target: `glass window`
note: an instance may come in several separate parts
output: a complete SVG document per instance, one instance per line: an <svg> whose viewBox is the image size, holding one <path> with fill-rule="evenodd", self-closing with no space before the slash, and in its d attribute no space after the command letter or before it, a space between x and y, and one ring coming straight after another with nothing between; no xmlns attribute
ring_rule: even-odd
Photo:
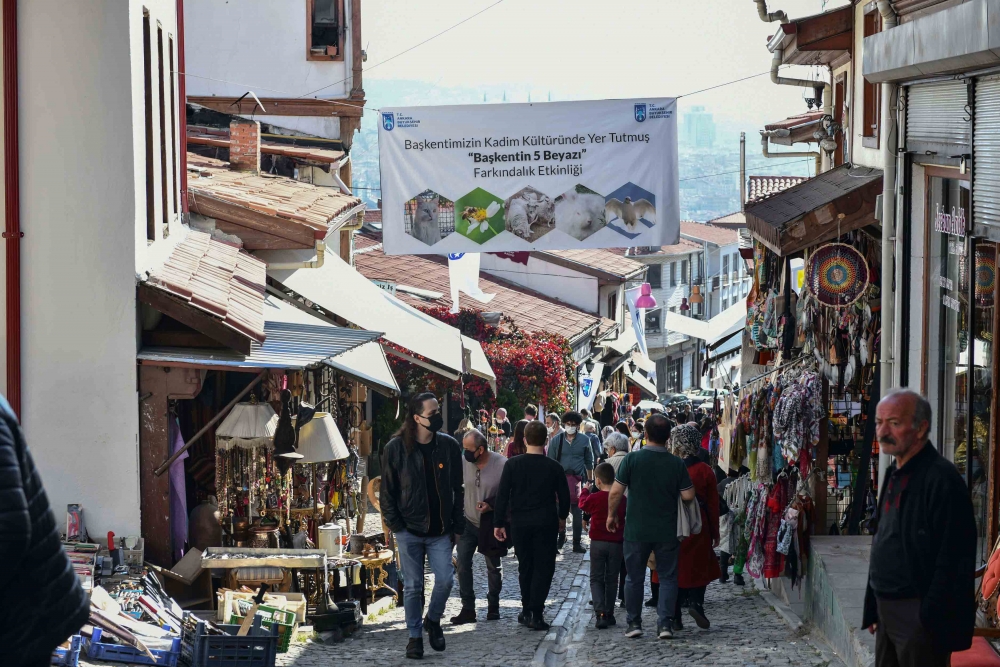
<svg viewBox="0 0 1000 667"><path fill-rule="evenodd" d="M661 310L656 310L651 312L646 313L645 320L645 329L647 333L658 333L661 329Z"/></svg>
<svg viewBox="0 0 1000 667"><path fill-rule="evenodd" d="M683 260L681 263L681 284L688 284L688 272L689 264L688 260Z"/></svg>
<svg viewBox="0 0 1000 667"><path fill-rule="evenodd" d="M662 265L658 264L650 264L647 268L647 272L646 279L652 288L661 288L662 270Z"/></svg>
<svg viewBox="0 0 1000 667"><path fill-rule="evenodd" d="M724 275L729 273L729 259L730 261L729 255L723 255L723 265L722 272Z"/></svg>
<svg viewBox="0 0 1000 667"><path fill-rule="evenodd" d="M670 286L674 288L677 284L677 263L673 261L670 265Z"/></svg>

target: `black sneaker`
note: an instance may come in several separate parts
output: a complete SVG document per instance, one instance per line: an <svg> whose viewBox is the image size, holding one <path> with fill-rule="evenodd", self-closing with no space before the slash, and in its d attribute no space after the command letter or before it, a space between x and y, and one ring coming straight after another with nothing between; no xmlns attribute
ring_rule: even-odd
<svg viewBox="0 0 1000 667"><path fill-rule="evenodd" d="M609 627L618 625L613 612L608 612L606 615Z"/></svg>
<svg viewBox="0 0 1000 667"><path fill-rule="evenodd" d="M406 648L406 658L411 659L422 659L424 653L423 650L423 642L422 638L410 638Z"/></svg>
<svg viewBox="0 0 1000 667"><path fill-rule="evenodd" d="M646 601L644 605L645 607L652 608L656 608L658 604L658 598L656 597L652 597L652 598Z"/></svg>
<svg viewBox="0 0 1000 667"><path fill-rule="evenodd" d="M586 553L586 548L582 546L583 545L579 543L575 543L572 549L573 553Z"/></svg>
<svg viewBox="0 0 1000 667"><path fill-rule="evenodd" d="M597 613L595 621L595 625L596 629L608 629L609 625L606 614L602 613Z"/></svg>
<svg viewBox="0 0 1000 667"><path fill-rule="evenodd" d="M559 532L557 542L557 549L561 549L565 545L567 538L565 532Z"/></svg>
<svg viewBox="0 0 1000 667"><path fill-rule="evenodd" d="M500 620L500 615L499 604L495 605L489 605L487 613L487 620Z"/></svg>
<svg viewBox="0 0 1000 667"><path fill-rule="evenodd" d="M532 612L528 625L531 630L538 631L546 631L551 627L544 619L542 612Z"/></svg>
<svg viewBox="0 0 1000 667"><path fill-rule="evenodd" d="M475 623L477 620L475 609L463 607L458 615L451 617L450 622L454 625L459 625L469 623Z"/></svg>
<svg viewBox="0 0 1000 667"><path fill-rule="evenodd" d="M522 625L527 626L529 625L530 617L530 613L526 611L520 611L517 616L517 620L518 624Z"/></svg>
<svg viewBox="0 0 1000 667"><path fill-rule="evenodd" d="M629 622L626 630L625 635L628 638L637 638L642 636L643 632L642 628L641 623L633 622Z"/></svg>
<svg viewBox="0 0 1000 667"><path fill-rule="evenodd" d="M429 642L432 649L436 651L444 651L446 647L445 638L441 626L440 621L433 621L425 617L423 624L424 628L428 635Z"/></svg>
<svg viewBox="0 0 1000 667"><path fill-rule="evenodd" d="M699 628L706 629L710 628L710 621L705 615L703 608L701 604L691 604L689 607L689 613L695 621Z"/></svg>
<svg viewBox="0 0 1000 667"><path fill-rule="evenodd" d="M733 581L734 585L741 586L745 586L745 582L743 577L742 574L735 574L734 577Z"/></svg>
<svg viewBox="0 0 1000 667"><path fill-rule="evenodd" d="M669 625L663 625L657 627L657 635L658 639L673 639L673 633Z"/></svg>
<svg viewBox="0 0 1000 667"><path fill-rule="evenodd" d="M674 617L671 621L671 626L674 631L679 631L683 630L683 625L681 617L677 616L679 617Z"/></svg>

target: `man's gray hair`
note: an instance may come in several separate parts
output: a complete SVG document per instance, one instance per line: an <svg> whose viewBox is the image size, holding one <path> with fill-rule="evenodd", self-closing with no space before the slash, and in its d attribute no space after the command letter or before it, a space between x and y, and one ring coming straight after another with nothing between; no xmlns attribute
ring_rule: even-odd
<svg viewBox="0 0 1000 667"><path fill-rule="evenodd" d="M584 431L587 433L592 433L597 434L597 427L594 422L589 420L585 420L583 424Z"/></svg>
<svg viewBox="0 0 1000 667"><path fill-rule="evenodd" d="M919 427L922 422L926 421L929 425L932 420L932 410L931 405L927 399L920 393L907 387L891 388L880 401L896 396L908 396L914 399L913 427Z"/></svg>
<svg viewBox="0 0 1000 667"><path fill-rule="evenodd" d="M611 450L618 452L629 452L629 438L623 434L617 431L615 431L607 436L604 441L605 448L610 451Z"/></svg>
<svg viewBox="0 0 1000 667"><path fill-rule="evenodd" d="M488 443L486 437L482 433L482 432L476 429L472 429L464 435L463 440L472 438L476 447L488 447Z"/></svg>

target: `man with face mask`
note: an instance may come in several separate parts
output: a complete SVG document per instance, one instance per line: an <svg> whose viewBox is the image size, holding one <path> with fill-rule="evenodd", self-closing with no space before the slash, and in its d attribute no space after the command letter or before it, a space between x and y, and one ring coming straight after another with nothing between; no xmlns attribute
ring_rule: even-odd
<svg viewBox="0 0 1000 667"><path fill-rule="evenodd" d="M464 500L466 527L457 544L458 579L462 604L461 612L450 619L454 625L477 622L472 568L474 555L479 545L479 530L482 512L492 512L501 477L507 459L503 455L489 451L486 438L477 430L470 430L462 440L463 454ZM487 620L500 620L499 601L502 585L501 557L485 554L488 578L488 603Z"/></svg>
<svg viewBox="0 0 1000 667"><path fill-rule="evenodd" d="M595 461L593 449L589 437L579 431L583 419L579 412L568 411L562 417L563 431L550 438L547 456L562 464L570 490L571 510L573 517L573 553L585 553L585 548L581 545L582 529L582 512L577 503L582 482L592 480ZM565 532L560 532L558 545L561 549L566 540Z"/></svg>

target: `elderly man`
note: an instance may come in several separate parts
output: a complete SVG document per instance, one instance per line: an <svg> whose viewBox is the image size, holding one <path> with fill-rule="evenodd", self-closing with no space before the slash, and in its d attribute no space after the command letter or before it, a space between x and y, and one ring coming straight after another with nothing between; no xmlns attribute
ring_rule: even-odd
<svg viewBox="0 0 1000 667"><path fill-rule="evenodd" d="M463 438L463 455L464 501L466 526L457 543L457 567L462 609L460 613L450 619L453 625L476 622L475 597L472 568L474 555L479 545L479 530L482 512L493 512L502 473L507 459L501 454L489 451L487 440L479 430L470 430ZM487 610L487 620L500 620L499 602L502 584L501 556L483 553L486 562L488 579Z"/></svg>
<svg viewBox="0 0 1000 667"><path fill-rule="evenodd" d="M509 420L507 410L501 407L496 410L496 424L502 435L508 438L512 436L513 432L513 426Z"/></svg>
<svg viewBox="0 0 1000 667"><path fill-rule="evenodd" d="M954 465L941 456L927 438L931 424L931 408L926 398L906 388L890 391L876 407L876 435L881 451L896 458L883 479L876 512L877 529L872 542L869 573L862 625L876 636L876 667L917 666L944 667L950 663L950 653L970 648L975 620L974 577L977 530L968 489Z"/></svg>

